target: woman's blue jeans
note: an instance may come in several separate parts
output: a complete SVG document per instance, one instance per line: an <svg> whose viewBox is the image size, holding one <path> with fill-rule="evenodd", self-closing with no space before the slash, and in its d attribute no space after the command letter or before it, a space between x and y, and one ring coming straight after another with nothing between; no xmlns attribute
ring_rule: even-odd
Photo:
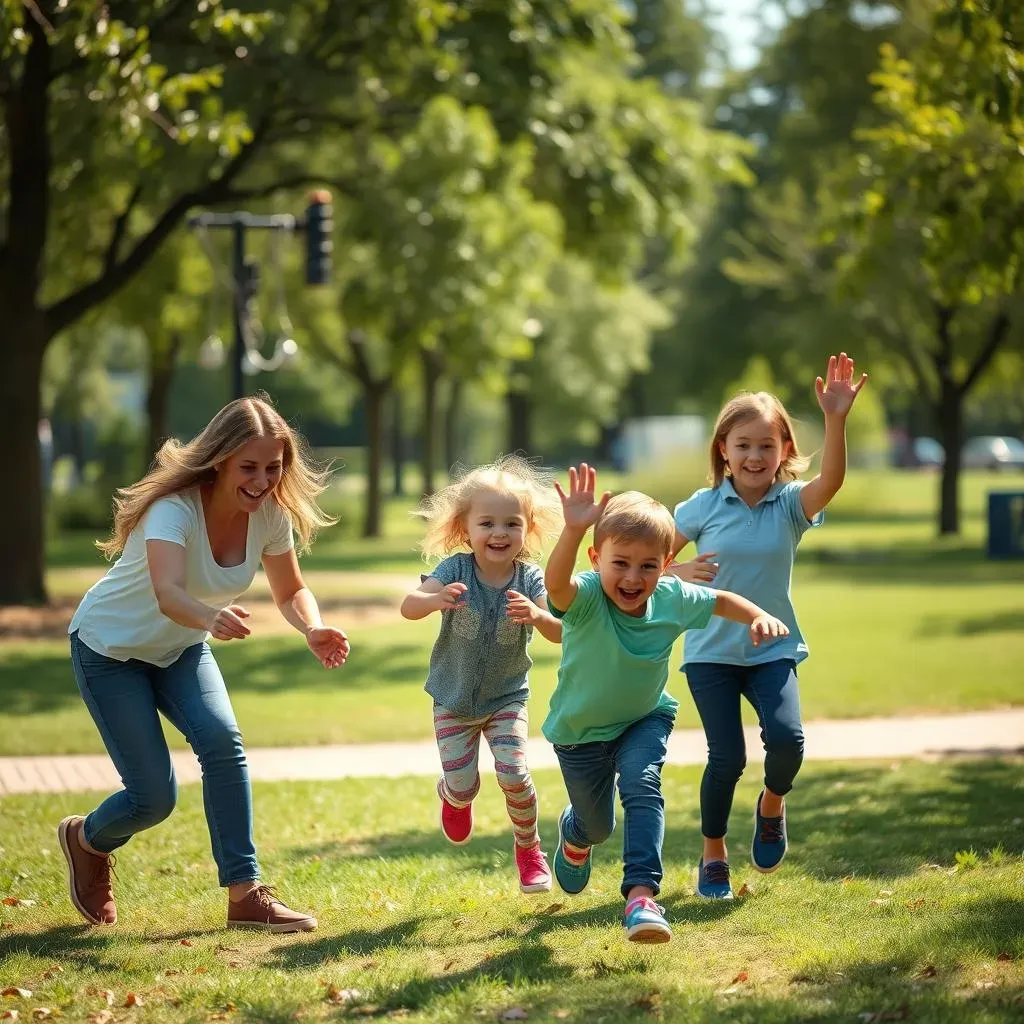
<svg viewBox="0 0 1024 1024"><path fill-rule="evenodd" d="M134 834L167 819L176 802L177 786L171 757L160 724L158 711L184 734L201 764L204 805L221 886L258 879L259 871L252 834L253 824L250 780L243 743L222 675L207 643L188 647L170 667L162 668L134 659L122 662L98 654L81 641L76 631L70 638L72 661L77 684L125 788L109 797L84 819L85 840L98 851L110 852L125 844Z"/></svg>
<svg viewBox="0 0 1024 1024"><path fill-rule="evenodd" d="M745 697L757 712L765 751L764 786L782 797L790 791L803 759L804 741L795 662L787 658L762 664L743 666L715 663L689 663L685 667L689 688L702 721L708 744L708 759L701 785L702 835L716 839L725 836L736 786L746 766L746 751L741 719L740 697Z"/></svg>

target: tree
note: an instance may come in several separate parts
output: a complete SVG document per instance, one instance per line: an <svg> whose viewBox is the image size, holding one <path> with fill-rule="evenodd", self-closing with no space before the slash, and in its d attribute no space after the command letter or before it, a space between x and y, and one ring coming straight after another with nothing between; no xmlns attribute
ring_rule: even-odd
<svg viewBox="0 0 1024 1024"><path fill-rule="evenodd" d="M1019 5L990 0L969 4L948 0L940 6L931 39L905 59L891 45L883 48L880 69L871 78L877 88L876 101L887 117L881 126L859 133L864 144L856 180L856 236L854 246L843 262L842 270L868 285L893 273L893 254L911 261L915 292L930 311L931 332L926 344L907 334L899 351L937 416L946 453L942 476L939 529L943 535L960 531L958 494L964 401L1011 337L1011 303L1021 293L1024 255L1024 111L1019 69L1024 65L1024 14Z"/></svg>

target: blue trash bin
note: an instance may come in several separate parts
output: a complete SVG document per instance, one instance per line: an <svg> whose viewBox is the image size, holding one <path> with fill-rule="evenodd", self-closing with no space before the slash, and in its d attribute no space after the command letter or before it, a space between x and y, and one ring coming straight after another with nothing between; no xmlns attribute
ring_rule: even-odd
<svg viewBox="0 0 1024 1024"><path fill-rule="evenodd" d="M1024 492L990 492L988 496L988 557L993 558L1024 558Z"/></svg>

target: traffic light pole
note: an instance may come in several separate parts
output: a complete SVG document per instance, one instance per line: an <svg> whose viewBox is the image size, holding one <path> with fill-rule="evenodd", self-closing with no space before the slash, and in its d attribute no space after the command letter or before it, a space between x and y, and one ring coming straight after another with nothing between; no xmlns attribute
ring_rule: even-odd
<svg viewBox="0 0 1024 1024"><path fill-rule="evenodd" d="M308 284L325 284L330 278L332 245L330 236L333 226L329 192L316 192L311 195L305 218L284 214L260 215L242 211L227 213L206 212L190 216L187 223L193 228L230 228L232 232L232 278L234 289L233 316L234 338L231 365L232 397L236 399L244 397L245 387L243 367L247 349L246 338L250 330L251 305L258 289L259 269L256 261L246 261L246 229L263 229L306 232L307 241L306 279Z"/></svg>

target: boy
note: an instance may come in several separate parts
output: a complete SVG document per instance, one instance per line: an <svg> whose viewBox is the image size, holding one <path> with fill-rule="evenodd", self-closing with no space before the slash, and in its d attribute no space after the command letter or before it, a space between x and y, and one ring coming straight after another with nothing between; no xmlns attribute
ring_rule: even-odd
<svg viewBox="0 0 1024 1024"><path fill-rule="evenodd" d="M614 788L616 774L624 812L624 927L631 942L668 942L672 933L655 899L662 877L661 851L664 835L664 804L659 781L678 704L665 690L672 645L684 629L705 627L713 614L749 625L753 643L788 634L787 626L737 594L702 588L663 574L670 563L676 533L672 515L662 504L636 491L612 497L607 492L595 503L596 471L585 463L569 470L569 494L556 484L563 508L564 527L544 573L550 609L563 623L562 656L557 685L542 732L555 749L571 803L559 818L559 843L554 860L554 873L564 892L580 893L590 880L592 847L607 839L615 825ZM589 527L595 524L594 546L588 552L594 571L571 576L580 545Z"/></svg>

